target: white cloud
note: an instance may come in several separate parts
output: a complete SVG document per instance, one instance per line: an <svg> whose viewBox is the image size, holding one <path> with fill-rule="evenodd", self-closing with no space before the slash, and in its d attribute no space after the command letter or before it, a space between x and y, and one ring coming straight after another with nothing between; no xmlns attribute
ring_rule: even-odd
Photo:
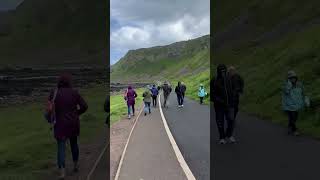
<svg viewBox="0 0 320 180"><path fill-rule="evenodd" d="M168 44L179 41L195 38L204 35L209 34L210 30L210 21L209 0L161 0L163 1L153 0L144 1L142 0L124 0L120 1L116 0L111 0L111 16L112 20L117 22L117 28L112 27L111 38L111 62L112 64L119 60L119 55L122 54L124 55L128 50Z"/></svg>

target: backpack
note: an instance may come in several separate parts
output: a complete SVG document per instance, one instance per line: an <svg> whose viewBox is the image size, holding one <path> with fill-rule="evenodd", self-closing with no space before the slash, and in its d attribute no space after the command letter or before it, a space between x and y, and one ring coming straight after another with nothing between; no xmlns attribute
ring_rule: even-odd
<svg viewBox="0 0 320 180"><path fill-rule="evenodd" d="M157 96L158 95L158 91L157 88L152 88L151 91L153 96Z"/></svg>
<svg viewBox="0 0 320 180"><path fill-rule="evenodd" d="M45 117L48 122L48 123L53 124L55 124L56 120L55 113L55 101L58 91L58 89L55 89L52 100L48 100L47 103L46 108Z"/></svg>

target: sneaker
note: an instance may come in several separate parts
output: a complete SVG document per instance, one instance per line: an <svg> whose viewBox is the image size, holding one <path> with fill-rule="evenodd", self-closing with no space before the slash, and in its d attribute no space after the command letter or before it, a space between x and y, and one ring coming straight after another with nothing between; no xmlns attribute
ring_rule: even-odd
<svg viewBox="0 0 320 180"><path fill-rule="evenodd" d="M131 119L131 115L128 115L128 119Z"/></svg>
<svg viewBox="0 0 320 180"><path fill-rule="evenodd" d="M148 113L144 113L145 117L147 114Z"/></svg>
<svg viewBox="0 0 320 180"><path fill-rule="evenodd" d="M184 105L181 105L181 107L184 107Z"/></svg>
<svg viewBox="0 0 320 180"><path fill-rule="evenodd" d="M236 143L237 142L235 138L232 136L228 138L229 142L232 143Z"/></svg>
<svg viewBox="0 0 320 180"><path fill-rule="evenodd" d="M60 180L64 180L65 178L65 168L61 168L60 170L59 168L60 173L59 178Z"/></svg>
<svg viewBox="0 0 320 180"><path fill-rule="evenodd" d="M297 131L296 131L292 134L295 136L299 136L301 134Z"/></svg>
<svg viewBox="0 0 320 180"><path fill-rule="evenodd" d="M73 172L78 172L79 170L79 166L77 162L75 162L74 165Z"/></svg>
<svg viewBox="0 0 320 180"><path fill-rule="evenodd" d="M219 144L226 144L226 140L224 139L220 139L219 142Z"/></svg>

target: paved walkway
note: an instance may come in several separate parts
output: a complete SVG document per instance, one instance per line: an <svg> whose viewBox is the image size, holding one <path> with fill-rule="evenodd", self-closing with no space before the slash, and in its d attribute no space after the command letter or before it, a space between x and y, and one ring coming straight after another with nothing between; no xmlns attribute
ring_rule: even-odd
<svg viewBox="0 0 320 180"><path fill-rule="evenodd" d="M164 108L164 114L166 118L171 131L185 159L196 179L201 180L210 180L210 109L208 105L200 105L199 102L195 101L185 98L184 107L182 108L178 108L177 98L175 93L172 93L169 98L169 108Z"/></svg>
<svg viewBox="0 0 320 180"><path fill-rule="evenodd" d="M215 180L232 180L236 179L255 180L319 180L320 178L319 168L320 160L320 142L306 137L298 137L288 136L286 128L258 118L249 116L245 114L240 113L237 119L235 137L239 140L239 144L233 144L221 145L217 144L217 139L212 139L211 154L211 161L213 168L213 174L210 176ZM212 132L213 137L218 137L217 127L216 127L214 110L212 108L211 134Z"/></svg>
<svg viewBox="0 0 320 180"><path fill-rule="evenodd" d="M165 130L160 113L159 108L152 108L152 114L146 116L142 113L136 125L129 142L120 172L119 180L185 180L187 179L177 159Z"/></svg>

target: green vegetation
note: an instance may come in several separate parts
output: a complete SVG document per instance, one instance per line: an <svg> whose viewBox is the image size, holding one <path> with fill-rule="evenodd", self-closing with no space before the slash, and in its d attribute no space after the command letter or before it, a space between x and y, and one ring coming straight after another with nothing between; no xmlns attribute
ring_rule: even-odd
<svg viewBox="0 0 320 180"><path fill-rule="evenodd" d="M171 83L173 83L173 88L177 85L178 81L184 82L185 83L187 87L186 96L194 100L198 101L199 99L198 95L198 91L200 84L203 84L207 93L210 94L210 79L209 81L210 75L210 70L206 70L206 71L200 73L194 76L188 76L177 79L172 79ZM209 96L205 98L204 101L205 104L209 104L210 98L209 100Z"/></svg>
<svg viewBox="0 0 320 180"><path fill-rule="evenodd" d="M36 179L49 168L55 167L56 159L56 142L53 136L53 132L49 130L49 126L43 116L44 104L42 103L32 103L28 104L0 109L1 118L0 127L1 128L0 135L0 170L2 176L8 175L16 175L16 172L31 179ZM89 107L88 111L81 117L81 122L80 143L87 143L96 136L98 132L102 132L106 115L103 108L106 92L106 88L100 84L91 88L83 90L81 92ZM71 157L69 154L67 158Z"/></svg>
<svg viewBox="0 0 320 180"><path fill-rule="evenodd" d="M17 66L56 65L63 63L65 67L69 63L80 64L78 63L89 64L106 64L101 60L106 55L105 48L106 27L107 9L106 2L101 0L91 2L83 0L24 0L16 9L1 16L4 18L1 20L7 22L2 27L0 22L0 66Z"/></svg>
<svg viewBox="0 0 320 180"><path fill-rule="evenodd" d="M195 76L201 72L209 69L209 60L210 56L209 47L209 35L207 35L202 37L188 41L178 42L170 45L157 47L147 48L129 51L121 60L111 67L111 81L116 82L129 82L133 80L140 81L174 79L191 76Z"/></svg>
<svg viewBox="0 0 320 180"><path fill-rule="evenodd" d="M320 109L317 105L320 99L320 82L319 78L320 66L320 31L319 16L320 12L319 5L320 1L294 1L290 0L278 1L272 0L268 1L256 0L241 0L236 2L238 5L228 3L228 1L220 1L218 4L219 10L213 12L215 27L219 27L214 30L217 34L222 31L232 33L237 32L237 36L231 36L221 44L216 45L221 47L214 51L213 59L214 64L223 63L230 65L235 65L245 80L245 93L241 100L242 110L283 125L287 125L287 116L282 112L281 105L281 90L282 84L286 77L287 71L291 69L295 70L304 84L307 95L310 96L313 102L313 107L305 110L301 113L297 126L305 133L320 138ZM239 19L247 18L245 22L240 23Z"/></svg>
<svg viewBox="0 0 320 180"><path fill-rule="evenodd" d="M210 68L209 35L207 35L196 39L174 43L170 45L157 47L147 48L129 51L119 62L112 66L111 75L111 81L116 82L125 82L136 81L145 82L170 80L174 86L180 81L185 82L187 86L187 93L186 95L193 99L198 100L198 90L200 83L204 84L207 91L210 92L209 80L210 76ZM209 98L205 98L205 103L208 103Z"/></svg>
<svg viewBox="0 0 320 180"><path fill-rule="evenodd" d="M120 120L126 116L127 114L127 106L125 101L124 100L123 95L122 93L118 93L120 94L111 95L110 100L110 107L111 115L110 117L111 125L116 122ZM136 99L136 107L138 107L141 105L143 97L142 96L144 89L137 89L136 91L138 95L138 96Z"/></svg>

